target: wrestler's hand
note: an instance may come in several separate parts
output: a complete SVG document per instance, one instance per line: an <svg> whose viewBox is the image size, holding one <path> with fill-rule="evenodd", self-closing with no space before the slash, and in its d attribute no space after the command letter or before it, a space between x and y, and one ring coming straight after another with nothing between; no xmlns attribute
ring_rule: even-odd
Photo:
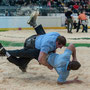
<svg viewBox="0 0 90 90"><path fill-rule="evenodd" d="M79 83L83 83L83 81L79 80L78 81L78 76L75 78L74 78L73 82L81 84Z"/></svg>
<svg viewBox="0 0 90 90"><path fill-rule="evenodd" d="M48 69L52 70L54 68L50 65L46 66L48 67Z"/></svg>
<svg viewBox="0 0 90 90"><path fill-rule="evenodd" d="M49 68L48 69L52 70L54 68L52 66L48 64L49 65L45 65ZM42 65L40 62L39 65Z"/></svg>

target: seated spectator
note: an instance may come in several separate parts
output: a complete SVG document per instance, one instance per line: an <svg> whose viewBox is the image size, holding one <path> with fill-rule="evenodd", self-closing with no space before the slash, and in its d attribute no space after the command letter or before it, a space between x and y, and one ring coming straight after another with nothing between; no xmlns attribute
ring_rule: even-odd
<svg viewBox="0 0 90 90"><path fill-rule="evenodd" d="M79 5L78 6L76 2L74 6L73 4L73 9L74 13L78 13Z"/></svg>
<svg viewBox="0 0 90 90"><path fill-rule="evenodd" d="M0 0L0 6L2 4L2 0Z"/></svg>
<svg viewBox="0 0 90 90"><path fill-rule="evenodd" d="M47 2L47 6L50 7L51 7L51 0L48 0Z"/></svg>
<svg viewBox="0 0 90 90"><path fill-rule="evenodd" d="M16 4L21 5L25 4L24 3L24 0L17 0Z"/></svg>
<svg viewBox="0 0 90 90"><path fill-rule="evenodd" d="M85 10L86 14L90 16L90 10L87 5L86 7L85 5Z"/></svg>
<svg viewBox="0 0 90 90"><path fill-rule="evenodd" d="M67 7L72 8L73 5L75 5L75 2L72 0L69 2L68 3Z"/></svg>

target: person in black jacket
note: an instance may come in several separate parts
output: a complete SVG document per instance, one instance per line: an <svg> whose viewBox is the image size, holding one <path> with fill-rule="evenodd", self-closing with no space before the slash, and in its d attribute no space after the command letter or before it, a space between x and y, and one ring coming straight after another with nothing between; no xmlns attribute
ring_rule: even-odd
<svg viewBox="0 0 90 90"><path fill-rule="evenodd" d="M73 23L73 17L71 16L72 14L71 8L70 10L69 8L67 12L65 12L65 15L67 19L67 31L68 33L72 33Z"/></svg>

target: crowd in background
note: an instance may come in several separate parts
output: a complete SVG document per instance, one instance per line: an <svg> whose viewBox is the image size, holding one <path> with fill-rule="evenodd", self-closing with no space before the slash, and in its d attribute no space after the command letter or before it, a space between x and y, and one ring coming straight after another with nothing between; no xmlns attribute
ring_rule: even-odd
<svg viewBox="0 0 90 90"><path fill-rule="evenodd" d="M68 7L72 5L75 5L75 3L79 3L77 4L83 6L87 4L87 6L90 2L89 0L0 0L0 5L12 5L10 6L19 5L27 5L31 4L36 5L34 4L39 5L48 6L52 6L53 8L54 4L56 6L60 6L58 5L64 4L68 6Z"/></svg>
<svg viewBox="0 0 90 90"><path fill-rule="evenodd" d="M32 5L37 5L42 6L55 7L65 7L63 6L69 7L74 9L78 9L85 8L83 9L88 8L87 4L88 6L90 3L90 1L88 0L0 0L0 5L4 5L11 6L22 5L20 6L25 5L23 6Z"/></svg>
<svg viewBox="0 0 90 90"><path fill-rule="evenodd" d="M57 8L59 11L64 12L66 7L71 8L74 13L80 13L78 12L82 10L82 9L86 11L88 16L89 14L90 16L90 1L88 0L0 0L0 6L39 6L51 8Z"/></svg>
<svg viewBox="0 0 90 90"><path fill-rule="evenodd" d="M90 1L88 0L0 0L0 6L7 6L5 10L5 12L6 14L4 15L11 15L6 13L9 12L10 14L11 10L10 12L11 8L13 8L10 6L17 7L15 8L20 7L31 7L29 8L37 6L40 7L42 7L43 8L41 12L42 12L41 16L47 16L48 11L49 12L51 12L56 13L54 12L58 13L56 12L63 13L64 13L66 9L71 8L74 13L78 13L82 10L85 10L87 15L89 15L90 17ZM0 9L1 13L3 10ZM17 10L12 10L15 11ZM10 7L10 10L9 9Z"/></svg>

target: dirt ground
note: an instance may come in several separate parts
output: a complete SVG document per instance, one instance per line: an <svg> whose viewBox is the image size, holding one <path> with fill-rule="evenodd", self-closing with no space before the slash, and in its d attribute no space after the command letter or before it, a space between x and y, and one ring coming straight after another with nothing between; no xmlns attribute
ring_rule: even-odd
<svg viewBox="0 0 90 90"><path fill-rule="evenodd" d="M68 84L61 85L57 85L57 81L58 75L54 69L53 70L49 70L47 67L37 64L39 63L35 60L32 60L29 64L26 73L22 73L19 69L18 67L13 64L8 62L6 58L7 57L0 57L0 90L90 90L90 57L90 47L76 47L77 52L77 56L78 62L79 60L81 64L81 68L79 70L75 71L71 71L69 76L67 80L71 80L78 76L78 79L82 81L82 83L74 83L67 85ZM30 36L31 35L35 34L35 31L33 30L15 30L17 31L10 30L12 31L0 32L0 40L11 41L20 42L24 42L26 38ZM90 34L90 30L88 30L89 32L87 33L81 33L81 29L77 34L75 30L73 30L73 34L68 34L66 30L44 30L47 32L58 32L62 35L63 35L67 38L67 42L70 43L89 43L90 45L90 39L85 39L73 40L69 38L90 38ZM20 49L24 47L4 47L7 49L11 50L16 49ZM57 53L63 53L65 49L65 47L61 49L59 49L58 48Z"/></svg>

